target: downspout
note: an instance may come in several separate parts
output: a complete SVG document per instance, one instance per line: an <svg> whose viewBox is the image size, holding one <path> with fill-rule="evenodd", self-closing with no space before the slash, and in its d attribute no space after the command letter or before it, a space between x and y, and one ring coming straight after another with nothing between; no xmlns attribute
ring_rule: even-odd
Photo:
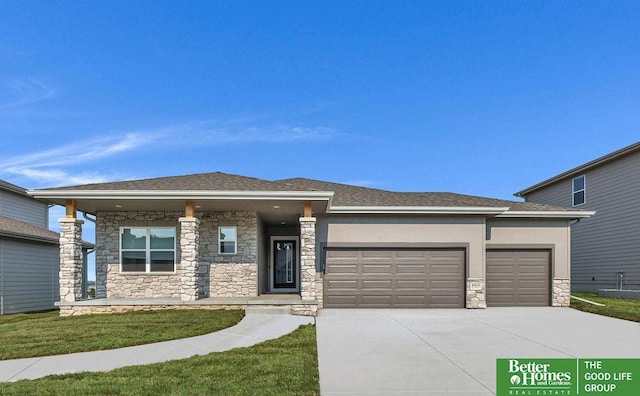
<svg viewBox="0 0 640 396"><path fill-rule="evenodd" d="M87 300L88 296L88 258L89 254L95 252L95 247L92 249L88 249L83 255L83 260L82 283L82 298ZM82 212L83 218L93 223L94 223L94 246L97 239L97 218L90 218L86 212Z"/></svg>

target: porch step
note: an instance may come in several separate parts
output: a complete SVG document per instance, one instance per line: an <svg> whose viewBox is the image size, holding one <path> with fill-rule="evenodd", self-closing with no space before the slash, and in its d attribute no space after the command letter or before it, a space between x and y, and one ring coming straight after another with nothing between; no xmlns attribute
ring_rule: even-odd
<svg viewBox="0 0 640 396"><path fill-rule="evenodd" d="M289 306L248 306L245 310L245 314L291 314L291 307Z"/></svg>

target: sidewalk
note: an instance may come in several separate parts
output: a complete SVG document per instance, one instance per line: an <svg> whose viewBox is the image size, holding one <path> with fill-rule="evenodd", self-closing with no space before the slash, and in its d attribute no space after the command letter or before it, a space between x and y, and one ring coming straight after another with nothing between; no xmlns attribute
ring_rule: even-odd
<svg viewBox="0 0 640 396"><path fill-rule="evenodd" d="M235 326L216 332L200 336L176 340L104 351L86 352L54 356L7 360L0 361L0 382L34 379L54 374L109 371L120 367L142 365L192 357L192 356L224 351L240 347L247 347L288 334L304 324L314 323L314 317L296 316L288 314L258 313L248 310L246 316Z"/></svg>

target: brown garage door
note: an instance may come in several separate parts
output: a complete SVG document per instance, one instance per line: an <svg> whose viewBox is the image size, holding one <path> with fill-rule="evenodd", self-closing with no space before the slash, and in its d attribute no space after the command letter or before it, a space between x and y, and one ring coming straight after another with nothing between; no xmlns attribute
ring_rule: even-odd
<svg viewBox="0 0 640 396"><path fill-rule="evenodd" d="M550 306L550 252L546 250L488 250L486 256L487 306Z"/></svg>
<svg viewBox="0 0 640 396"><path fill-rule="evenodd" d="M464 307L465 251L461 249L353 249L327 249L324 283L324 303L326 307Z"/></svg>

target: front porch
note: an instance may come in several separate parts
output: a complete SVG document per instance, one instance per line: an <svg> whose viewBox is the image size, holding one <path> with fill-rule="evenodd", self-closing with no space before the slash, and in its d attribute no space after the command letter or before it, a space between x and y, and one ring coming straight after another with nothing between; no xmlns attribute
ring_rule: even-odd
<svg viewBox="0 0 640 396"><path fill-rule="evenodd" d="M289 313L294 315L317 316L319 302L315 300L303 299L300 295L288 294L265 294L255 297L213 298L204 298L196 300L187 301L177 298L130 298L126 299L118 298L101 298L75 301L71 302L61 301L56 303L60 310L60 316L73 316L89 314L118 313L132 311L140 311L190 309L250 309L263 310L267 312Z"/></svg>

